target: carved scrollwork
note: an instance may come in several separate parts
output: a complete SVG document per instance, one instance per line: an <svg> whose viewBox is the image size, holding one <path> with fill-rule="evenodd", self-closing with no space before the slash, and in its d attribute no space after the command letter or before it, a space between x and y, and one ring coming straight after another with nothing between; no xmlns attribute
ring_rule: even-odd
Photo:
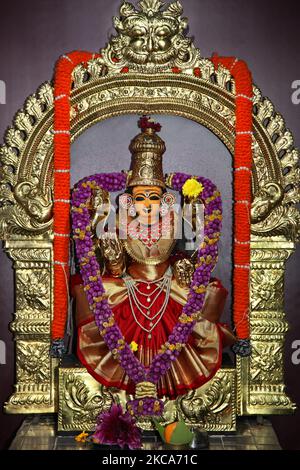
<svg viewBox="0 0 300 470"><path fill-rule="evenodd" d="M191 391L186 395L177 399L177 405L181 413L187 418L190 423L203 425L208 423L213 424L219 424L221 412L228 408L231 402L232 384L227 378L226 374L219 374L211 383L209 388L205 393L201 393L201 389Z"/></svg>
<svg viewBox="0 0 300 470"><path fill-rule="evenodd" d="M24 166L31 163L32 157L29 150L32 136L40 130L39 126L49 111L53 109L53 89L50 83L46 82L38 89L36 93L27 98L23 109L17 112L13 122L13 126L8 129L4 137L4 144L0 148L1 177L0 184L0 235L1 239L7 239L10 234L29 236L47 231L51 225L50 220L49 208L45 209L51 202L50 193L42 194L34 177L34 173L30 174L27 185L23 184L24 180ZM35 151L34 156L33 168L41 168L43 161L39 160L39 155ZM30 200L26 201L26 189ZM36 190L36 202L34 194ZM39 173L35 176L39 177Z"/></svg>
<svg viewBox="0 0 300 470"><path fill-rule="evenodd" d="M297 209L289 205L283 205L281 204L284 198L284 192L282 187L275 182L268 181L254 196L251 209L252 234L265 236L276 235L283 235L289 240L295 240L297 241L300 235L300 215ZM296 176L292 181L296 181Z"/></svg>
<svg viewBox="0 0 300 470"><path fill-rule="evenodd" d="M251 274L251 309L254 310L271 310L269 309L277 310L282 308L283 302L283 270L257 269L259 270L253 270Z"/></svg>
<svg viewBox="0 0 300 470"><path fill-rule="evenodd" d="M299 241L300 233L299 229L300 227L300 215L298 209L295 207L287 205L281 205L276 207L271 211L270 215L260 222L252 226L251 232L255 235L268 236L276 236L281 235L285 236L287 240L291 240L296 242Z"/></svg>
<svg viewBox="0 0 300 470"><path fill-rule="evenodd" d="M281 187L275 182L268 182L259 192L255 194L251 209L251 220L254 224L260 222L265 219L276 205L280 204L283 198L283 191Z"/></svg>
<svg viewBox="0 0 300 470"><path fill-rule="evenodd" d="M258 200L254 209L254 216L252 228L252 233L264 236L269 235L283 235L292 240L298 241L299 237L300 219L298 210L290 205L299 202L300 196L300 189L299 185L300 177L300 168L298 167L299 157L298 149L294 149L294 142L293 137L290 131L286 129L284 120L282 116L274 110L274 107L270 100L262 97L260 90L254 86L254 100L253 113L264 130L268 134L269 140L268 145L278 160L278 167L276 179L272 181L270 177L263 183L272 183L276 182L280 187L280 191L275 189L271 189L276 200L270 195L268 199L270 203L266 204L271 208L275 206L275 210L266 211L265 215L267 218L261 221L255 217L255 212L257 208ZM264 169L266 161L258 158L259 152L257 145L254 142L253 149L254 157L257 167L260 167L258 174L266 171ZM262 184L258 193L255 197L261 198L261 191L264 189Z"/></svg>
<svg viewBox="0 0 300 470"><path fill-rule="evenodd" d="M139 9L127 2L122 4L119 18L115 19L117 34L102 52L102 56L93 58L85 65L81 64L73 71L73 84L71 116L77 126L89 110L101 119L101 114L110 115L109 109L105 109L104 102L118 104L122 109L122 100L130 98L138 101L142 98L146 107L156 97L160 99L159 109L151 108L151 112L164 112L164 100L172 99L175 104L174 113L181 114L181 99L195 108L217 115L228 126L227 130L232 137L226 137L217 131L218 124L213 128L214 132L228 144L233 137L235 120L234 109L235 83L228 70L221 66L215 71L211 60L202 58L190 39L186 37L187 20L182 17L182 7L178 1L164 7L160 0L146 0L139 2ZM53 122L53 89L50 83L46 83L27 99L23 109L17 113L12 126L6 133L4 145L0 149L2 179L0 185L0 236L5 239L11 234L30 236L49 232L51 228L51 201L49 189L53 183L51 162L53 141L51 130ZM285 235L296 241L299 233L300 219L297 209L290 205L299 202L299 181L298 152L293 146L293 139L280 114L276 113L270 100L263 98L258 88L253 86L254 96L253 108L255 131L253 142L254 167L253 184L255 198L253 210L252 233L262 236ZM126 74L112 86L104 81L120 77L120 69L129 64L133 71L130 85L126 85ZM146 73L161 81L154 87L150 79L141 86L140 80ZM105 84L100 93L89 93L89 87L95 88L96 83ZM195 81L192 69L199 66L201 77ZM181 69L181 74L171 74L173 64ZM269 189L268 195L260 193L267 184ZM207 116L206 121L210 128L212 116ZM198 85L205 86L205 90L197 91ZM80 98L78 92L84 89L84 97ZM175 84L166 85L171 77Z"/></svg>
<svg viewBox="0 0 300 470"><path fill-rule="evenodd" d="M21 376L22 383L34 383L38 384L47 381L49 377L49 365L48 354L49 348L48 343L32 342L25 342L19 341L17 348L18 370L20 378Z"/></svg>
<svg viewBox="0 0 300 470"><path fill-rule="evenodd" d="M47 222L51 219L52 215L52 211L51 188L48 186L47 191L45 194L41 191L36 182L22 182L17 184L14 191L15 198L21 205L25 210L29 216L38 222L42 223Z"/></svg>
<svg viewBox="0 0 300 470"><path fill-rule="evenodd" d="M26 270L18 270L17 279L18 288L17 307L19 309L30 309L45 310L49 309L49 300L50 294L49 290L50 286L49 271L47 270L39 270L33 271L24 269Z"/></svg>
<svg viewBox="0 0 300 470"><path fill-rule="evenodd" d="M250 366L251 384L262 384L266 383L271 384L279 384L282 382L283 374L283 368L282 364L283 354L283 344L276 342L263 342L255 341L253 344L253 351L250 362Z"/></svg>
<svg viewBox="0 0 300 470"><path fill-rule="evenodd" d="M91 390L82 376L77 373L68 372L63 375L63 384L61 384L60 392L61 394L60 399L63 403L63 409L60 407L59 418L59 422L66 421L64 425L64 429L94 429L97 418L100 412L108 410L113 402L113 396L106 387L100 386L95 390Z"/></svg>

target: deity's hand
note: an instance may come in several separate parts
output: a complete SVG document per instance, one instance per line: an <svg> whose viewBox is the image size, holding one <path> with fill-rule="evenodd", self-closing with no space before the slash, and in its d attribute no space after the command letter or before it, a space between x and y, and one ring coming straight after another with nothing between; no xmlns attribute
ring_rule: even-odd
<svg viewBox="0 0 300 470"><path fill-rule="evenodd" d="M105 232L99 240L99 243L107 269L112 275L116 277L120 276L123 272L125 266L125 262L123 248L122 244L115 233L111 232Z"/></svg>
<svg viewBox="0 0 300 470"><path fill-rule="evenodd" d="M194 265L189 259L185 258L179 260L175 262L173 266L173 270L175 277L176 280L180 287L188 288L190 285L194 271Z"/></svg>
<svg viewBox="0 0 300 470"><path fill-rule="evenodd" d="M99 241L102 251L104 258L111 263L118 261L123 255L123 248L121 243L116 234L112 232L105 232L101 237Z"/></svg>

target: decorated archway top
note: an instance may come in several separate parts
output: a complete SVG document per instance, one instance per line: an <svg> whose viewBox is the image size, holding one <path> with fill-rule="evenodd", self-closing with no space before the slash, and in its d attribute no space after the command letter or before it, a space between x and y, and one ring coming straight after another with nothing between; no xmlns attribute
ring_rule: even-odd
<svg viewBox="0 0 300 470"><path fill-rule="evenodd" d="M143 0L137 3L139 8L128 2L123 2L120 8L120 16L112 18L118 35L112 37L110 43L101 52L107 64L115 68L121 68L130 63L136 69L146 68L149 72L168 67L179 67L184 68L193 67L200 57L200 52L193 44L191 38L186 37L188 23L187 18L182 18L183 8L178 0L165 6L160 0Z"/></svg>

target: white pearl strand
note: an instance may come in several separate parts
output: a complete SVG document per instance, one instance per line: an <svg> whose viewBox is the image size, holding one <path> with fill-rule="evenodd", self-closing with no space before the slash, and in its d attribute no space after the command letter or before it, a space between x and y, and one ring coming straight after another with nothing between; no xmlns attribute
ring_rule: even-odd
<svg viewBox="0 0 300 470"><path fill-rule="evenodd" d="M152 331L158 324L162 318L165 312L168 302L170 294L171 286L172 272L170 268L168 269L162 278L154 281L146 281L138 279L134 279L128 275L123 276L124 281L127 288L130 305L133 317L135 321L140 327L144 331L148 334L148 339L152 339ZM147 289L150 290L150 284L159 284L151 293L151 295L158 290L158 294L154 297L156 298L151 302L150 295L140 292L136 284L139 283L147 284ZM150 313L150 309L165 288L166 288L166 292L164 301L160 309L151 317L148 314ZM134 304L139 311L146 319L150 321L150 328L147 328L140 323L136 316L134 308ZM147 301L152 303L146 306L142 304L136 295L136 291L137 292L147 297ZM142 308L147 309L147 314L142 309ZM158 317L157 321L154 324L153 321Z"/></svg>

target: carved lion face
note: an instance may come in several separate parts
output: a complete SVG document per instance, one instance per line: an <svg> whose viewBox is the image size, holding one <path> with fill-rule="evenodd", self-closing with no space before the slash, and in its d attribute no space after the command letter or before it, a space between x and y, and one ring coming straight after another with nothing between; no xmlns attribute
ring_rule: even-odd
<svg viewBox="0 0 300 470"><path fill-rule="evenodd" d="M165 18L159 14L151 19L141 15L134 16L124 21L124 29L128 38L129 43L124 49L124 55L127 60L142 64L149 62L160 64L166 63L177 56L177 51L173 45L172 38L177 35L179 30L177 22L170 18Z"/></svg>
<svg viewBox="0 0 300 470"><path fill-rule="evenodd" d="M113 39L112 44L115 56L121 60L142 65L148 63L160 65L165 64L179 57L184 60L187 48L190 43L183 35L183 31L187 29L187 19L181 17L182 11L182 7L178 1L170 4L167 8L163 9L163 3L159 0L143 0L139 2L140 11L131 4L127 2L123 3L120 9L120 18L114 17L114 24L119 35Z"/></svg>

